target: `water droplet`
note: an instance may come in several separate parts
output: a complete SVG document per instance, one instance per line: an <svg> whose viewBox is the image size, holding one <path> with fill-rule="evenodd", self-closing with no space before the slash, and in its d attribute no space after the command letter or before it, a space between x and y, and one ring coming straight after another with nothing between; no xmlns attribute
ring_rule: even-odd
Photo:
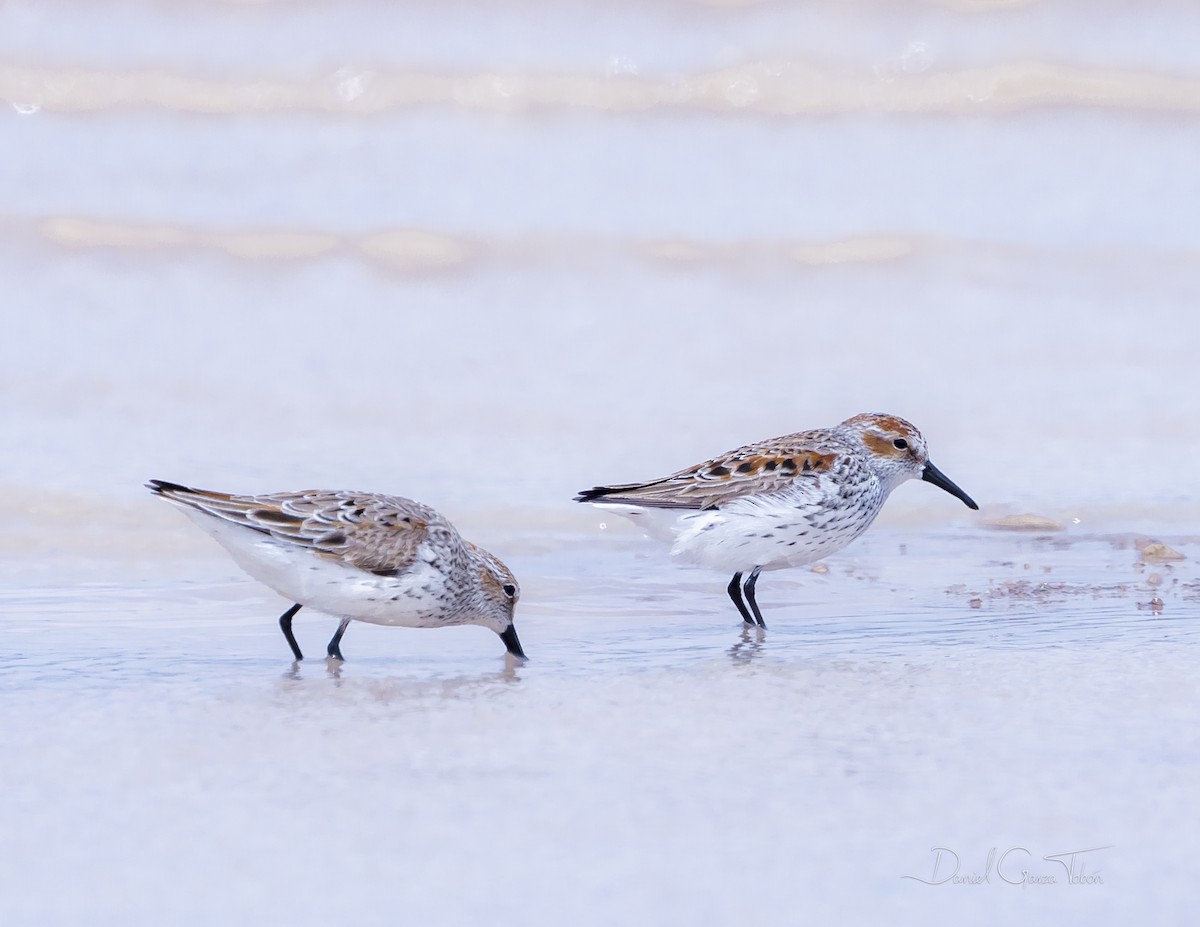
<svg viewBox="0 0 1200 927"><path fill-rule="evenodd" d="M507 100L515 96L518 90L518 86L516 80L508 77L500 76L493 76L490 81L491 89L496 96L502 99Z"/></svg>
<svg viewBox="0 0 1200 927"><path fill-rule="evenodd" d="M933 62L931 53L925 42L913 41L908 44L901 53L901 69L906 73L922 73L930 68Z"/></svg>
<svg viewBox="0 0 1200 927"><path fill-rule="evenodd" d="M725 89L725 96L732 105L739 107L750 105L757 98L759 91L759 83L753 75L743 73L733 78L727 85Z"/></svg>
<svg viewBox="0 0 1200 927"><path fill-rule="evenodd" d="M637 75L638 71L637 65L631 58L621 55L611 55L606 65L606 75L610 77L622 75Z"/></svg>
<svg viewBox="0 0 1200 927"><path fill-rule="evenodd" d="M23 115L30 115L38 113L41 108L40 102L24 102L12 101L12 107L17 113Z"/></svg>
<svg viewBox="0 0 1200 927"><path fill-rule="evenodd" d="M369 73L348 68L343 68L334 73L335 91L342 100L350 102L358 98L364 93L368 81L370 77Z"/></svg>

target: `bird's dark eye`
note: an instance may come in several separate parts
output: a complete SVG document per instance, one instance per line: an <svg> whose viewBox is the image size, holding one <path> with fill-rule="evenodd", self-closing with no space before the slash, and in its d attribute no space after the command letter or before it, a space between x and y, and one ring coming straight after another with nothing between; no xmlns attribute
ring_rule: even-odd
<svg viewBox="0 0 1200 927"><path fill-rule="evenodd" d="M898 438L893 441L893 445L896 449L903 450L907 449L909 445L906 439L902 438Z"/></svg>
<svg viewBox="0 0 1200 927"><path fill-rule="evenodd" d="M516 593L516 589L515 585L511 584L504 584L502 588L506 596L510 597L514 597Z"/></svg>

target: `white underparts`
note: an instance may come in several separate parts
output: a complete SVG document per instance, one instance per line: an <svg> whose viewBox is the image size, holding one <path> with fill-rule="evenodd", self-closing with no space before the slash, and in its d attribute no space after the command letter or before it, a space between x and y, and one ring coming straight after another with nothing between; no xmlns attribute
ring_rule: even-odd
<svg viewBox="0 0 1200 927"><path fill-rule="evenodd" d="M447 612L445 606L451 597L444 571L437 568L437 551L418 547L416 560L398 576L379 576L319 555L309 549L192 509L184 509L194 521L226 548L240 567L251 576L292 601L334 616L345 616L374 624L413 627L433 627L469 622L470 617Z"/></svg>

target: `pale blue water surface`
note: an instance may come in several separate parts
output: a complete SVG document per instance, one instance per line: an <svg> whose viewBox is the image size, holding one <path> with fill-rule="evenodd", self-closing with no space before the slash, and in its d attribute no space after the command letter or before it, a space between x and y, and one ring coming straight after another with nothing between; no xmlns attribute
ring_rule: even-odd
<svg viewBox="0 0 1200 927"><path fill-rule="evenodd" d="M1200 71L1194 66L1200 19L1191 4L994 3L714 4L675 2L547 11L529 4L234 4L0 4L0 424L6 443L0 462L0 923L607 924L1178 922L1191 912L1200 802L1198 389ZM523 585L517 625L531 661L507 665L496 637L480 627L426 632L353 625L339 667L319 657L337 619L302 610L295 629L310 659L293 666L275 620L288 603L244 577L218 547L141 487L151 476L234 492L346 487L400 493L432 504L511 566ZM922 427L938 465L982 504L978 515L926 484L902 486L870 533L824 565L763 576L757 589L770 629L743 630L723 590L729 578L679 564L631 527L568 500L587 485L654 477L755 439L835 422L867 409L899 413ZM1055 526L1017 531L996 522L1028 512ZM1156 541L1183 559L1143 557Z"/></svg>

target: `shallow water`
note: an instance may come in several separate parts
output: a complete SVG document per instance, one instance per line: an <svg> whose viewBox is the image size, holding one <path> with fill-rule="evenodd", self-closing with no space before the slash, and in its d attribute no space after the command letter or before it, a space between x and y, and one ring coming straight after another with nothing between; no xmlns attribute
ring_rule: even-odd
<svg viewBox="0 0 1200 927"><path fill-rule="evenodd" d="M970 2L804 6L678 2L597 11L467 2L384 12L366 4L0 5L0 283L8 336L0 340L0 614L0 821L0 919L6 924L275 922L786 923L796 920L1011 923L1182 919L1196 853L1200 484L1195 471L1200 222L1195 154L1200 137L1199 19L1191 5ZM511 566L523 585L517 622L530 662L508 665L489 631L350 627L341 666L318 658L337 620L302 610L295 630L310 659L293 666L275 620L287 603L242 576L218 547L141 487L150 476L238 492L335 486L402 493L432 504ZM864 410L895 411L922 427L938 465L983 505L978 515L925 484L899 488L873 530L823 567L765 574L758 587L769 630L742 629L716 575L678 564L629 525L567 501L581 487L659 475L754 439L836 422ZM1028 512L1053 520L1056 529L1004 530L996 520ZM1147 543L1168 544L1183 560L1144 560Z"/></svg>

